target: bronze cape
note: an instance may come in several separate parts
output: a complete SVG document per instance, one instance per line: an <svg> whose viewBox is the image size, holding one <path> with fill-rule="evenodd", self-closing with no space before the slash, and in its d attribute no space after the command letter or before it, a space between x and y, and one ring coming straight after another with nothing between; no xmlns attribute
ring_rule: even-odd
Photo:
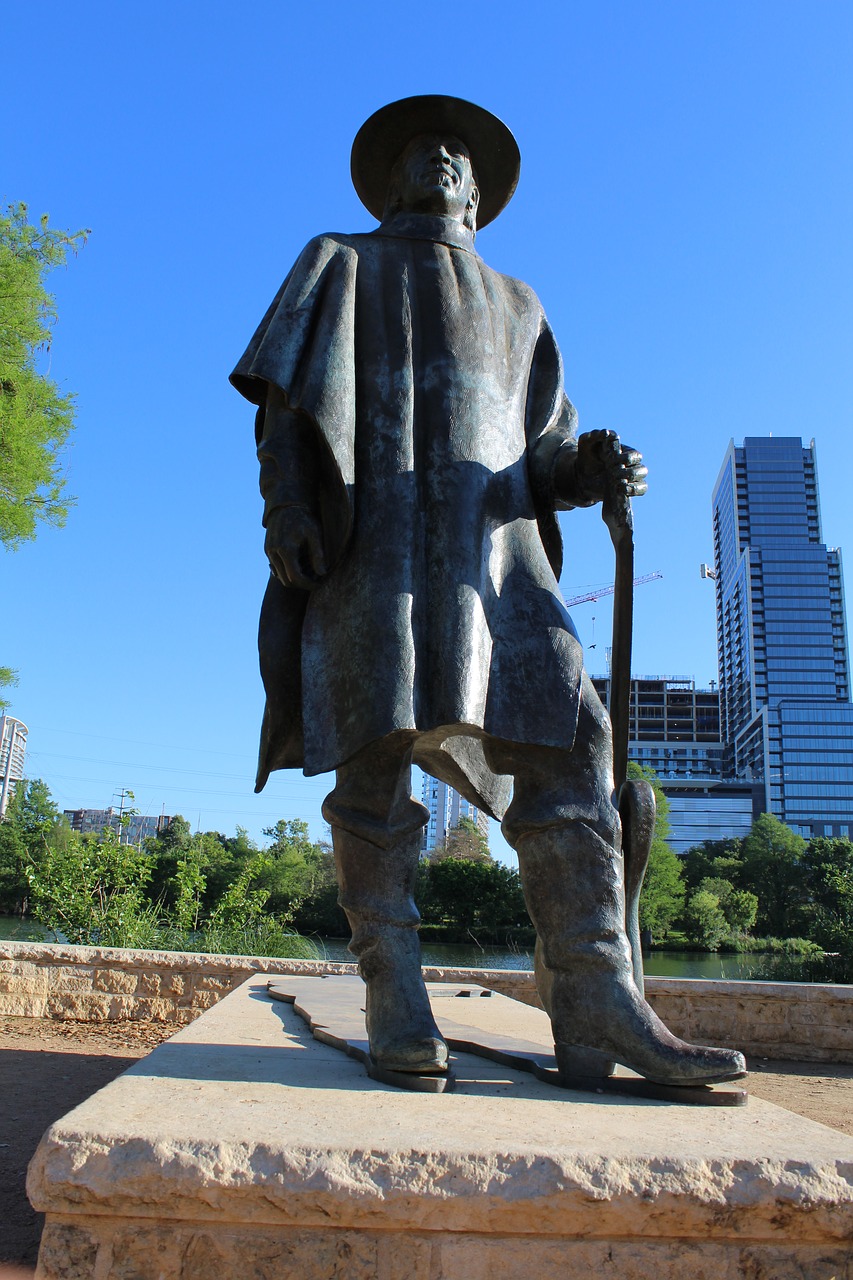
<svg viewBox="0 0 853 1280"><path fill-rule="evenodd" d="M309 243L282 286L230 380L257 406L258 453L267 472L267 509L300 501L321 510L329 572L311 593L270 581L261 615L259 643L266 701L257 789L274 769L302 766L308 775L335 769L368 743L400 729L420 732L414 758L498 818L508 802L509 780L491 773L482 757L482 734L509 741L572 748L578 712L583 653L557 587L563 550L554 511L572 505L553 490L557 453L575 449L576 415L563 390L561 358L540 304L529 286L491 270L474 251L471 234L450 219L397 216L371 234L320 236ZM304 458L304 434L266 432L264 410L268 383L281 388L289 406L313 426L313 458Z"/></svg>

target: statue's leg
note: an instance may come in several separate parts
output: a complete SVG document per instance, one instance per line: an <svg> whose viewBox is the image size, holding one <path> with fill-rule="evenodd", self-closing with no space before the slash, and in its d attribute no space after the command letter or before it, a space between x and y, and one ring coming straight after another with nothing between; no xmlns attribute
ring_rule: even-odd
<svg viewBox="0 0 853 1280"><path fill-rule="evenodd" d="M447 1068L447 1047L434 1021L422 974L417 930L420 918L413 897L424 827L429 812L410 796L412 735L397 734L370 745L337 771L337 785L324 802L323 815L331 824L339 887L339 901L353 930L349 949L358 959L359 971L366 984L366 1021L371 1053L377 1063L389 1070L416 1072L444 1072Z"/></svg>
<svg viewBox="0 0 853 1280"><path fill-rule="evenodd" d="M536 959L537 986L552 1022L558 1066L568 1076L609 1076L616 1061L655 1081L667 1084L695 1084L735 1078L746 1072L743 1056L736 1051L693 1046L673 1036L650 1007L635 984L630 945L625 931L623 867L618 814L612 802L613 782L609 721L586 677L575 748L570 752L540 747L501 747L495 755L495 765L514 775L514 798L502 825L507 840L517 851L525 899L537 934Z"/></svg>

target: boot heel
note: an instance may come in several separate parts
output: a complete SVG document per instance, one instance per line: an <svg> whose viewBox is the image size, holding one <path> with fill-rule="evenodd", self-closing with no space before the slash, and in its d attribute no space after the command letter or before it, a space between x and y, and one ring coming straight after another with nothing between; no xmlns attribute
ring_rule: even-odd
<svg viewBox="0 0 853 1280"><path fill-rule="evenodd" d="M602 1078L611 1076L614 1072L616 1064L604 1052L580 1046L559 1042L554 1045L558 1071L561 1076Z"/></svg>

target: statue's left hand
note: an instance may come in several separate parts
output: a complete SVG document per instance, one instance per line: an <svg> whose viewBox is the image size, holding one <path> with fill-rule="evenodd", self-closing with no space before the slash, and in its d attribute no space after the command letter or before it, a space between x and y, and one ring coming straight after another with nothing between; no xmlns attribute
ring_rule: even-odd
<svg viewBox="0 0 853 1280"><path fill-rule="evenodd" d="M630 498L644 495L647 491L646 479L648 472L640 453L630 446L622 445L616 432L605 430L597 430L579 435L574 481L578 491L590 505L617 496Z"/></svg>

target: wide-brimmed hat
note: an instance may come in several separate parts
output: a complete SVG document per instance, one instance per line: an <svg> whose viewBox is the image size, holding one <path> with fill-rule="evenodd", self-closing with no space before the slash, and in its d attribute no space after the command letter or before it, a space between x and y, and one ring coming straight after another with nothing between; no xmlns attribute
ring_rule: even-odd
<svg viewBox="0 0 853 1280"><path fill-rule="evenodd" d="M512 133L506 125L490 112L468 101L445 95L419 95L396 101L377 110L361 127L354 140L351 156L352 180L360 200L378 220L382 220L392 170L402 151L412 139L421 134L446 134L457 138L465 144L470 154L480 195L477 216L478 229L494 220L511 199L517 185L520 168L520 152Z"/></svg>

